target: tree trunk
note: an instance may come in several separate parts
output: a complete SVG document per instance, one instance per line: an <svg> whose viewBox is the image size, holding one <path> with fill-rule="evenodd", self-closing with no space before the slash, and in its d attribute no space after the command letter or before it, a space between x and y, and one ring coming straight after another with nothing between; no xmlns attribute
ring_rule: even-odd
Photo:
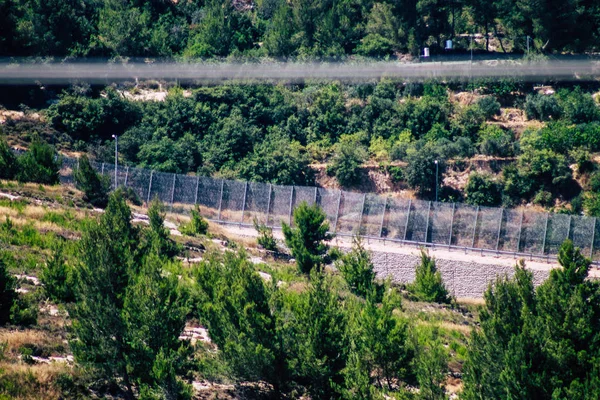
<svg viewBox="0 0 600 400"><path fill-rule="evenodd" d="M494 27L494 33L497 38L498 38L501 48L504 53L506 53L506 51L503 45L502 40L498 35L496 27Z"/></svg>

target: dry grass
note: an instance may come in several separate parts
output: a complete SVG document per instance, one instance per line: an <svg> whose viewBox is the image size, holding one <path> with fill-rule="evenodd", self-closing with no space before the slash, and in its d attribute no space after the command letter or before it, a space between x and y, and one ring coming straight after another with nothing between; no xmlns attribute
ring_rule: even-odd
<svg viewBox="0 0 600 400"><path fill-rule="evenodd" d="M29 366L24 364L0 363L0 368L4 372L0 378L1 386L0 393L5 394L12 399L24 400L35 399L58 399L62 398L60 390L56 385L57 378L61 375L66 373L70 373L70 367L59 363L39 364Z"/></svg>
<svg viewBox="0 0 600 400"><path fill-rule="evenodd" d="M31 329L21 330L8 330L2 329L0 332L0 342L6 342L7 344L6 352L12 355L18 354L20 348L26 345L34 345L39 348L46 347L46 348L55 346L61 340L56 338L50 337L46 332Z"/></svg>

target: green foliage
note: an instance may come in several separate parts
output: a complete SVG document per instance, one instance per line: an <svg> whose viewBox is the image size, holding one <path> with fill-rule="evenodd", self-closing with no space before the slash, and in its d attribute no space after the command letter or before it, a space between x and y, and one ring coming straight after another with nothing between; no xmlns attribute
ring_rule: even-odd
<svg viewBox="0 0 600 400"><path fill-rule="evenodd" d="M86 229L79 244L81 263L77 269L75 291L77 301L70 313L73 319L74 340L70 343L77 362L89 367L103 378L117 381L130 399L133 395L133 386L146 385L171 391L169 396L177 396L176 392L183 387L172 374L158 373L165 370L164 363L168 362L174 368L179 364L175 361L184 356L177 351L182 345L177 338L183 329L187 312L185 294L178 290L178 278L171 274L165 275L163 270L167 261L152 251L144 256L144 246L140 241L140 233L131 224L131 213L119 190L109 197L108 207L98 222L91 223Z"/></svg>
<svg viewBox="0 0 600 400"><path fill-rule="evenodd" d="M415 355L412 364L419 386L419 399L436 400L443 400L447 399L444 386L446 380L448 356L447 352L442 342L437 336L435 329L429 329L426 327L416 327L413 347L415 348Z"/></svg>
<svg viewBox="0 0 600 400"><path fill-rule="evenodd" d="M502 191L502 185L498 182L488 175L480 174L475 172L470 175L465 188L466 202L470 204L484 206L495 206L500 204L502 200L501 189Z"/></svg>
<svg viewBox="0 0 600 400"><path fill-rule="evenodd" d="M206 235L208 232L208 222L201 216L200 212L200 208L197 204L196 207L190 210L191 218L189 222L180 226L180 231L184 234L189 236L193 236Z"/></svg>
<svg viewBox="0 0 600 400"><path fill-rule="evenodd" d="M34 293L23 293L16 296L15 301L10 311L10 320L11 324L27 327L35 325L37 322L39 303Z"/></svg>
<svg viewBox="0 0 600 400"><path fill-rule="evenodd" d="M564 110L565 117L573 123L577 124L587 123L600 120L600 109L590 94L584 92L577 86L574 91L567 92L563 91L559 92Z"/></svg>
<svg viewBox="0 0 600 400"><path fill-rule="evenodd" d="M14 179L17 173L17 158L15 154L12 150L8 145L5 140L1 135L2 132L0 130L0 179Z"/></svg>
<svg viewBox="0 0 600 400"><path fill-rule="evenodd" d="M0 252L0 325L6 324L10 318L10 313L16 298L15 286L16 282L8 270L4 254Z"/></svg>
<svg viewBox="0 0 600 400"><path fill-rule="evenodd" d="M435 263L435 259L429 256L425 250L421 250L421 263L416 267L415 274L415 279L414 283L410 285L409 289L416 297L423 301L442 303L450 303L451 299L444 284L440 273L437 269Z"/></svg>
<svg viewBox="0 0 600 400"><path fill-rule="evenodd" d="M21 182L33 182L43 184L57 184L59 181L59 170L61 166L60 158L51 146L36 139L30 146L28 151L18 159L18 166L17 179Z"/></svg>
<svg viewBox="0 0 600 400"><path fill-rule="evenodd" d="M77 188L84 192L84 199L97 207L106 207L108 200L108 193L110 189L110 177L100 175L95 171L86 155L84 153L78 160L78 166L73 173L73 177Z"/></svg>
<svg viewBox="0 0 600 400"><path fill-rule="evenodd" d="M368 252L363 246L359 236L353 237L353 245L352 249L349 253L345 254L336 262L336 266L339 270L349 286L351 291L358 296L365 297L376 289L374 268Z"/></svg>
<svg viewBox="0 0 600 400"><path fill-rule="evenodd" d="M271 251L277 251L277 243L273 235L273 229L268 227L264 224L259 223L256 217L253 220L254 227L258 234L257 241L258 245L259 245L266 250Z"/></svg>
<svg viewBox="0 0 600 400"><path fill-rule="evenodd" d="M49 298L58 303L66 303L75 301L73 290L73 271L65 262L62 245L58 245L53 251L42 270L40 277L40 281L44 287L44 292Z"/></svg>
<svg viewBox="0 0 600 400"><path fill-rule="evenodd" d="M501 106L494 96L484 96L477 101L477 106L482 113L485 119L489 119L493 117L501 114Z"/></svg>
<svg viewBox="0 0 600 400"><path fill-rule="evenodd" d="M335 146L333 159L328 170L334 174L341 185L346 187L356 184L360 181L360 167L367 157L367 152L364 146L360 143L359 138L355 135L343 135Z"/></svg>
<svg viewBox="0 0 600 400"><path fill-rule="evenodd" d="M514 134L510 131L505 131L496 125L486 125L479 133L479 140L480 144L479 147L482 154L490 156L505 157L513 155L515 151Z"/></svg>
<svg viewBox="0 0 600 400"><path fill-rule="evenodd" d="M436 166L435 161L438 161L437 169L438 177L438 183L442 183L446 169L446 164L445 160L441 158L437 150L430 146L425 146L419 151L414 152L407 157L408 166L406 167L404 172L406 181L409 186L418 191L419 195L431 197L432 193L435 193L436 183Z"/></svg>
<svg viewBox="0 0 600 400"><path fill-rule="evenodd" d="M269 305L269 293L261 278L254 270L252 265L244 253L227 252L221 257L213 253L206 261L202 262L194 272L198 286L198 292L196 300L199 320L208 325L211 338L221 350L222 356L235 376L243 380L265 380L279 386L286 382L282 379L286 373L284 366L281 362L283 355L275 329L275 320Z"/></svg>
<svg viewBox="0 0 600 400"><path fill-rule="evenodd" d="M299 206L294 209L293 216L293 220L295 227L291 227L285 223L282 223L282 228L284 235L286 244L291 251L292 255L296 260L300 272L307 274L314 269L320 269L322 262L322 257L327 251L328 247L323 241L331 240L333 236L327 233L329 230L329 224L326 220L326 215L320 207L316 204L309 206L306 202L302 202Z"/></svg>
<svg viewBox="0 0 600 400"><path fill-rule="evenodd" d="M151 202L148 209L148 214L150 230L146 232L148 247L159 256L166 256L168 259L174 257L179 251L179 250L176 244L170 237L170 231L164 226L165 214L165 209L163 204L156 196Z"/></svg>
<svg viewBox="0 0 600 400"><path fill-rule="evenodd" d="M555 95L529 94L526 99L525 106L525 111L528 119L536 119L542 121L546 121L559 119L564 112Z"/></svg>
<svg viewBox="0 0 600 400"><path fill-rule="evenodd" d="M570 398L582 399L595 398L598 394L597 362L600 349L597 343L600 308L598 284L586 279L590 263L570 241L565 241L559 251L558 260L562 268L551 271L549 279L534 290L532 273L526 270L523 264L516 266L514 279L501 278L488 288L485 296L486 304L481 313L481 332L473 332L468 359L465 368L465 398L503 398L507 397Z"/></svg>

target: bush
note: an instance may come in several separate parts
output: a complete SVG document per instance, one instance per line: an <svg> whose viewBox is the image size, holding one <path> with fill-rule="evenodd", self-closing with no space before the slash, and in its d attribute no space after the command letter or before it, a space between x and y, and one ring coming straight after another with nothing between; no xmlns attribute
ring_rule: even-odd
<svg viewBox="0 0 600 400"><path fill-rule="evenodd" d="M363 246L359 236L355 236L353 240L353 246L352 251L342 256L340 260L335 264L348 284L352 293L365 298L369 295L375 286L375 275L374 268L367 251Z"/></svg>
<svg viewBox="0 0 600 400"><path fill-rule="evenodd" d="M17 158L15 154L5 141L3 137L0 136L0 179L7 179L9 180L14 179L17 172Z"/></svg>
<svg viewBox="0 0 600 400"><path fill-rule="evenodd" d="M581 89L578 86L576 89L568 93L560 92L560 96L562 97L562 105L563 103L565 117L569 119L572 123L577 124L587 123L597 121L600 117L600 111L595 101L591 95L587 93L583 93Z"/></svg>
<svg viewBox="0 0 600 400"><path fill-rule="evenodd" d="M327 252L328 246L323 242L332 239L333 236L327 233L329 230L329 224L326 220L326 215L320 207L316 204L309 206L304 200L294 211L293 215L295 228L291 228L287 223L282 223L282 228L284 235L286 244L291 251L293 256L296 260L300 272L305 273L309 273L315 267L319 269L323 261L322 256Z"/></svg>
<svg viewBox="0 0 600 400"><path fill-rule="evenodd" d="M147 245L150 248L160 256L165 256L172 259L179 251L178 245L170 238L170 232L164 225L165 215L163 203L156 196L148 208L148 213L150 229L147 233ZM120 190L119 191L119 195L123 197Z"/></svg>
<svg viewBox="0 0 600 400"><path fill-rule="evenodd" d="M39 305L34 293L25 293L16 297L16 299L11 309L10 321L13 324L21 326L31 326L37 324L38 311Z"/></svg>
<svg viewBox="0 0 600 400"><path fill-rule="evenodd" d="M442 184L446 168L446 164L445 160L439 157L439 153L427 145L419 151L414 152L407 157L408 164L404 171L407 184L418 192L421 196L429 196L435 192L436 184L436 167L435 160L438 160L438 183Z"/></svg>
<svg viewBox="0 0 600 400"><path fill-rule="evenodd" d="M409 286L410 291L420 300L429 302L446 303L450 303L451 300L447 290L442 280L440 272L437 270L435 260L427 254L426 250L421 250L421 262L416 268L415 282Z"/></svg>
<svg viewBox="0 0 600 400"><path fill-rule="evenodd" d="M181 233L189 236L193 236L206 235L208 231L209 226L207 221L202 217L200 213L200 209L197 204L196 207L191 210L191 218L190 222L181 226L180 229Z"/></svg>
<svg viewBox="0 0 600 400"><path fill-rule="evenodd" d="M59 171L61 167L61 161L53 147L36 139L31 145L28 151L18 159L18 168L17 179L21 182L33 182L43 184L49 184L51 185L59 183Z"/></svg>
<svg viewBox="0 0 600 400"><path fill-rule="evenodd" d="M536 193L533 199L533 203L544 207L548 207L552 206L553 202L553 194L547 191L541 190L540 191Z"/></svg>
<svg viewBox="0 0 600 400"><path fill-rule="evenodd" d="M502 197L502 188L501 184L494 180L491 176L477 173L472 173L469 177L465 188L466 200L467 203L475 205L488 206L495 206L501 203Z"/></svg>
<svg viewBox="0 0 600 400"><path fill-rule="evenodd" d="M336 177L339 183L345 187L353 185L360 181L360 168L362 164L367 158L367 150L355 136L343 135L338 143L334 147L334 156L328 172L332 172Z"/></svg>
<svg viewBox="0 0 600 400"><path fill-rule="evenodd" d="M501 104L497 101L495 97L491 96L485 96L478 100L477 105L487 120L497 115L501 115Z"/></svg>
<svg viewBox="0 0 600 400"><path fill-rule="evenodd" d="M4 325L9 321L11 309L13 306L16 296L15 288L16 282L8 270L4 254L0 253L0 325Z"/></svg>
<svg viewBox="0 0 600 400"><path fill-rule="evenodd" d="M73 173L76 187L84 192L84 200L97 207L105 208L108 201L108 195L110 188L110 176L102 176L95 171L86 155L82 155L78 161L78 166Z"/></svg>
<svg viewBox="0 0 600 400"><path fill-rule="evenodd" d="M526 97L525 106L525 112L528 119L535 119L543 121L555 120L560 118L563 112L562 108L554 95L549 96L538 94L531 94Z"/></svg>
<svg viewBox="0 0 600 400"><path fill-rule="evenodd" d="M253 221L254 227L258 234L257 243L266 250L273 251L277 251L277 243L273 235L273 230L264 224L260 224L255 216Z"/></svg>
<svg viewBox="0 0 600 400"><path fill-rule="evenodd" d="M584 174L590 172L594 170L594 163L591 156L590 152L583 149L579 148L571 151L570 154L571 157L577 166L577 172L580 174Z"/></svg>
<svg viewBox="0 0 600 400"><path fill-rule="evenodd" d="M58 303L59 302L65 303L75 301L72 286L73 282L72 271L66 264L63 255L63 250L61 246L57 246L53 251L52 257L47 260L46 264L43 268L40 276L40 280L44 287L44 291L49 298Z"/></svg>

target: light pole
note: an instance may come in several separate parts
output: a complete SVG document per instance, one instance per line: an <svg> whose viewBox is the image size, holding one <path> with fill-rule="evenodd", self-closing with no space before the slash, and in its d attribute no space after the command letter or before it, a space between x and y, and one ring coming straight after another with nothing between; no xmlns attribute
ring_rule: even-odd
<svg viewBox="0 0 600 400"><path fill-rule="evenodd" d="M115 174L114 172L115 178L115 191L118 187L118 162L118 135L114 135L114 133L112 136L115 140Z"/></svg>
<svg viewBox="0 0 600 400"><path fill-rule="evenodd" d="M438 160L435 160L434 162L436 166L436 181L435 194L435 198L436 204L438 201L438 177L439 165Z"/></svg>

